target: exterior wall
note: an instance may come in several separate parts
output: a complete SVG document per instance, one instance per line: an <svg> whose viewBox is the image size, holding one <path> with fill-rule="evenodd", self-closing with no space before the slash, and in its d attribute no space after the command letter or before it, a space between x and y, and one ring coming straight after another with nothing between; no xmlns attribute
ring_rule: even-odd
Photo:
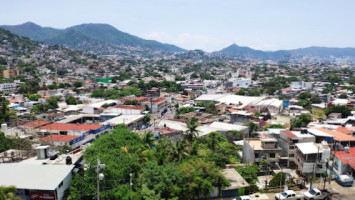
<svg viewBox="0 0 355 200"><path fill-rule="evenodd" d="M254 163L255 158L254 151L254 150L246 140L244 140L243 148L242 150L243 154L243 158L242 159L244 163Z"/></svg>
<svg viewBox="0 0 355 200"><path fill-rule="evenodd" d="M122 113L124 115L137 115L141 114L143 110L133 109L116 108L113 108L109 110L111 111L109 112L114 113Z"/></svg>
<svg viewBox="0 0 355 200"><path fill-rule="evenodd" d="M247 116L239 115L235 114L231 114L230 117L231 117L230 122L230 123L235 124L244 124L250 121L251 117Z"/></svg>
<svg viewBox="0 0 355 200"><path fill-rule="evenodd" d="M139 120L136 122L131 123L127 125L127 129L132 130L136 129L140 129L142 127L143 123L143 119Z"/></svg>
<svg viewBox="0 0 355 200"><path fill-rule="evenodd" d="M336 156L333 163L333 169L336 174L339 175L346 174L344 173L349 172L348 165L341 162L341 160L339 160Z"/></svg>
<svg viewBox="0 0 355 200"><path fill-rule="evenodd" d="M57 193L57 196L58 200L62 200L63 199L65 190L67 190L70 186L70 182L72 179L72 173L70 173L64 178L63 183L63 184L60 188L59 185L56 189Z"/></svg>
<svg viewBox="0 0 355 200"><path fill-rule="evenodd" d="M0 90L4 92L15 92L17 87L17 84L15 83L2 83L4 84L0 84Z"/></svg>
<svg viewBox="0 0 355 200"><path fill-rule="evenodd" d="M252 82L252 80L229 80L226 85L227 88L233 88L237 87L246 88L250 86Z"/></svg>

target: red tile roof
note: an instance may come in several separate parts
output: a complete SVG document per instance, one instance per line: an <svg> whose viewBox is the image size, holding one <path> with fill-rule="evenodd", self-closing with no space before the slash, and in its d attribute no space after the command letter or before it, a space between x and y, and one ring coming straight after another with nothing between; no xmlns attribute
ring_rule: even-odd
<svg viewBox="0 0 355 200"><path fill-rule="evenodd" d="M21 127L37 127L45 125L52 123L51 121L32 121L34 122L29 122L25 124L21 125Z"/></svg>
<svg viewBox="0 0 355 200"><path fill-rule="evenodd" d="M141 101L145 100L146 99L148 98L146 97L138 97L134 98L134 100Z"/></svg>
<svg viewBox="0 0 355 200"><path fill-rule="evenodd" d="M118 105L113 107L115 108L128 109L141 110L145 110L145 106L141 106L131 105Z"/></svg>
<svg viewBox="0 0 355 200"><path fill-rule="evenodd" d="M325 128L318 128L318 130L319 130L326 133L331 135L334 136L334 140L339 141L355 141L355 137L348 135L338 131L323 129Z"/></svg>
<svg viewBox="0 0 355 200"><path fill-rule="evenodd" d="M102 125L92 124L71 124L57 123L53 123L42 127L40 127L40 129L45 130L52 130L67 131L71 130L86 131L94 130L98 129L102 127Z"/></svg>
<svg viewBox="0 0 355 200"><path fill-rule="evenodd" d="M288 136L290 138L297 138L296 134L295 136L291 131L286 130L282 130L281 132Z"/></svg>
<svg viewBox="0 0 355 200"><path fill-rule="evenodd" d="M55 141L68 142L80 136L68 135L49 135L51 136L47 136L43 138L42 139L42 140L49 141Z"/></svg>
<svg viewBox="0 0 355 200"><path fill-rule="evenodd" d="M153 104L158 104L166 100L166 98L164 97L160 97L162 98L157 98L153 100ZM148 100L143 103L150 103L150 101Z"/></svg>
<svg viewBox="0 0 355 200"><path fill-rule="evenodd" d="M351 147L353 148L349 148L349 153L347 153L344 151L337 151L335 152L335 156L340 160L342 161L340 162L350 165L354 170L355 168L355 147Z"/></svg>
<svg viewBox="0 0 355 200"><path fill-rule="evenodd" d="M355 127L338 127L336 130L345 134L350 135L354 132L355 132Z"/></svg>

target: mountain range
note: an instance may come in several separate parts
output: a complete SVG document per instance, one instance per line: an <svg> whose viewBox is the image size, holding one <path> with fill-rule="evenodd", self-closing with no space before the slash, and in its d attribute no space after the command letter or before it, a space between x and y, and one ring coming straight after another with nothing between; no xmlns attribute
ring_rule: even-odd
<svg viewBox="0 0 355 200"><path fill-rule="evenodd" d="M187 52L185 49L169 44L162 43L152 40L146 40L130 34L123 32L108 24L92 24L94 23L76 25L65 29L58 29L47 27L43 27L31 22L18 25L2 25L0 27L19 35L27 37L33 40L51 44L57 44L72 48L86 50L90 50L100 54L117 53L117 51L111 51L113 50L126 51L130 52L132 47L137 49L138 47L140 53L151 50L156 50L173 53ZM233 44L219 51L214 52L211 54L233 57L248 58L260 60L288 60L293 57L298 56L304 56L317 57L327 59L334 57L342 58L347 57L355 59L355 48L343 48L315 47L302 48L291 50L268 51L256 50L248 47L244 47Z"/></svg>
<svg viewBox="0 0 355 200"><path fill-rule="evenodd" d="M184 52L185 50L174 45L166 44L151 40L146 40L118 30L112 26L107 24L82 24L63 29L58 29L47 27L42 27L32 22L28 22L20 25L2 25L0 27L19 35L27 37L33 40L51 44L57 44L66 46L72 48L87 50L93 50L98 49L98 46L107 46L111 48L130 47L139 47L154 50L158 50L170 52Z"/></svg>
<svg viewBox="0 0 355 200"><path fill-rule="evenodd" d="M318 57L324 59L328 59L332 57L344 58L345 57L355 58L355 48L339 48L319 47L315 46L306 48L302 48L291 50L267 51L256 50L248 47L244 47L236 45L237 44L233 44L219 51L213 52L213 54L234 57L250 58L254 59L267 60L289 60L291 57L300 56Z"/></svg>

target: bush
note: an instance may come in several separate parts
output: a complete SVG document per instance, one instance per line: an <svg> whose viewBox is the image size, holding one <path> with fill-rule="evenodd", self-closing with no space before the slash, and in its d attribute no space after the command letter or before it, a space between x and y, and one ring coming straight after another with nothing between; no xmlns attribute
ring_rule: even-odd
<svg viewBox="0 0 355 200"><path fill-rule="evenodd" d="M280 181L281 181L281 185L284 185L285 183L286 178L286 174L282 172L277 173L275 176L274 175L270 182L269 185L269 187L279 187L280 185ZM282 180L280 180L281 178Z"/></svg>

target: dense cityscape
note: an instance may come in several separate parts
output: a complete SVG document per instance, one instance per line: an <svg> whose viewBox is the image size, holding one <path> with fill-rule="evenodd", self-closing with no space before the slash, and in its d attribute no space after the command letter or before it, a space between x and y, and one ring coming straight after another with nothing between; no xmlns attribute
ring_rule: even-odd
<svg viewBox="0 0 355 200"><path fill-rule="evenodd" d="M355 162L355 48L311 47L291 50L263 51L233 44L219 51L187 50L177 46L144 39L122 32L107 24L82 24L63 29L43 27L31 22L18 25L0 25L0 199L51 200L77 199L168 200L210 199L239 200L353 199L355 192L354 182Z"/></svg>

